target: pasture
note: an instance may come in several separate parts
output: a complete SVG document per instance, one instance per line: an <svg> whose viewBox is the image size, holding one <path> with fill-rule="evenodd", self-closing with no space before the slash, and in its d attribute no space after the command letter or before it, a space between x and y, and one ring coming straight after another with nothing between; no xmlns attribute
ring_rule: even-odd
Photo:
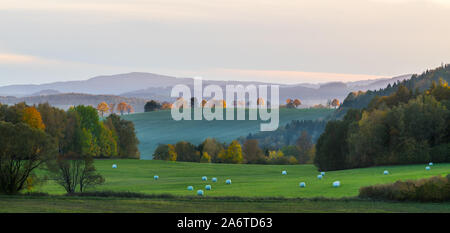
<svg viewBox="0 0 450 233"><path fill-rule="evenodd" d="M96 169L106 178L105 184L101 185L90 191L102 190L135 192L149 194L172 194L178 196L196 196L197 190L204 189L204 196L222 197L227 196L252 197L275 197L300 198L323 197L332 198L353 197L358 195L358 190L362 186L394 182L398 180L417 179L440 175L447 175L450 171L450 164L434 164L428 172L425 168L428 164L396 166L385 166L325 172L326 173L320 181L317 177L319 173L314 165L259 165L237 164L210 164L145 160L122 160L95 160ZM34 190L51 194L65 194L64 190L56 184L50 181L38 187ZM340 187L333 187L333 181L340 181ZM299 188L299 182L305 182L306 188ZM231 179L232 184L225 184L226 179ZM211 190L205 190L205 185L211 185ZM389 175L383 175L385 170L389 170ZM217 182L212 182L212 177L217 177ZM193 186L193 190L189 191L187 186ZM207 181L202 180L203 175L207 177ZM283 170L287 171L287 175L282 175ZM112 168L112 164L117 164L117 168ZM158 179L153 179L156 174Z"/></svg>
<svg viewBox="0 0 450 233"><path fill-rule="evenodd" d="M176 121L172 119L170 110L163 110L152 112L131 114L122 116L125 119L134 122L138 138L140 142L139 147L141 154L141 159L151 159L154 151L159 144L169 144L178 142L183 140L195 144L199 144L208 137L215 138L222 142L228 143L241 136L246 136L250 133L255 133L260 131L260 124L265 121L257 120L248 120L248 111L247 109L246 120L236 120L230 121L225 119L220 121L215 120L211 121L203 120L186 120ZM334 109L291 109L281 108L279 116L279 126L283 126L293 120L315 120L323 119L334 111Z"/></svg>

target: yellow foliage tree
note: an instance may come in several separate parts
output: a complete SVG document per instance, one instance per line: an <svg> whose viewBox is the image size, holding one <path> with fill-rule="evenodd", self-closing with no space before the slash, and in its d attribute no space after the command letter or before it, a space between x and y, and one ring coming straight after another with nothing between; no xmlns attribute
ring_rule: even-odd
<svg viewBox="0 0 450 233"><path fill-rule="evenodd" d="M22 121L30 126L30 127L35 128L42 130L45 130L45 126L42 120L41 114L39 112L35 107L26 107L24 110L23 114Z"/></svg>
<svg viewBox="0 0 450 233"><path fill-rule="evenodd" d="M223 162L228 163L241 163L243 160L242 149L240 144L237 140L233 140L228 147L226 151L221 151L218 156Z"/></svg>
<svg viewBox="0 0 450 233"><path fill-rule="evenodd" d="M170 144L168 144L168 152L169 156L168 160L171 161L176 161L177 159L177 153L174 146Z"/></svg>
<svg viewBox="0 0 450 233"><path fill-rule="evenodd" d="M102 102L98 104L97 108L98 112L100 112L102 117L105 116L103 115L109 111L109 106L106 102Z"/></svg>
<svg viewBox="0 0 450 233"><path fill-rule="evenodd" d="M203 156L201 158L200 162L203 163L211 163L211 157L207 152L203 152Z"/></svg>

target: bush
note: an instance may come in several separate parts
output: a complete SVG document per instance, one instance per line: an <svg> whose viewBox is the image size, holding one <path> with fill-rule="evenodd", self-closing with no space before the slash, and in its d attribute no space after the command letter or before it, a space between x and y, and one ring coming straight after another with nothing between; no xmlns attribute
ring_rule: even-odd
<svg viewBox="0 0 450 233"><path fill-rule="evenodd" d="M364 187L361 187L359 193L359 197L364 198L401 201L409 201L432 202L442 202L450 200L450 175L447 175L447 177L437 176L426 179L417 180L399 181L392 184L377 185Z"/></svg>

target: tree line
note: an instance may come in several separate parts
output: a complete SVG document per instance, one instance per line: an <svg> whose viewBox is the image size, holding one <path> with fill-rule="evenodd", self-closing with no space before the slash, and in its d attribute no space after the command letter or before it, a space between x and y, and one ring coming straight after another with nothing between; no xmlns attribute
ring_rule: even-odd
<svg viewBox="0 0 450 233"><path fill-rule="evenodd" d="M303 131L296 141L295 145L291 145L278 149L269 149L263 150L259 145L259 141L255 139L247 139L242 144L237 140L233 140L230 144L222 143L213 138L206 138L201 144L197 145L188 142L182 141L175 144L160 144L154 152L153 159L160 160L194 162L211 163L229 163L238 164L242 163L251 164L297 164L312 163L314 154L314 145L311 138L306 131Z"/></svg>
<svg viewBox="0 0 450 233"><path fill-rule="evenodd" d="M350 109L342 120L329 121L324 132L319 138L316 145L317 151L314 162L320 170L335 170L382 165L409 164L432 162L450 162L450 88L445 80L440 79L438 83L432 81L429 88L421 92L418 88L410 89L415 86L399 85L391 95L374 97L365 109Z"/></svg>
<svg viewBox="0 0 450 233"><path fill-rule="evenodd" d="M19 192L23 189L32 187L39 180L32 171L40 167L49 170L56 181L66 188L67 192L73 192L77 189L81 191L89 186L103 182L103 178L96 172L93 163L93 158L109 158L113 157L130 158L139 158L138 141L136 137L133 123L122 119L113 113L101 122L96 108L81 105L73 107L66 111L51 106L47 103L31 106L21 103L10 106L0 104L0 192L11 194Z"/></svg>

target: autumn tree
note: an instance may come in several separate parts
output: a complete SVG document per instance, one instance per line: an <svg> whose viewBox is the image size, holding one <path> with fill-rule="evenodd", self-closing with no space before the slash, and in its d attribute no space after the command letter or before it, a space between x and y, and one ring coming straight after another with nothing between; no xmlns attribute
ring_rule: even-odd
<svg viewBox="0 0 450 233"><path fill-rule="evenodd" d="M331 107L332 106L336 108L339 107L340 103L338 99L333 99L331 103Z"/></svg>
<svg viewBox="0 0 450 233"><path fill-rule="evenodd" d="M228 147L225 152L219 153L218 157L220 158L222 162L227 163L232 163L236 164L238 163L242 163L243 159L242 150L240 143L236 140L233 140Z"/></svg>
<svg viewBox="0 0 450 233"><path fill-rule="evenodd" d="M294 104L296 108L302 104L300 100L299 99L295 99L293 102L293 104Z"/></svg>
<svg viewBox="0 0 450 233"><path fill-rule="evenodd" d="M109 106L106 102L102 102L98 104L97 107L98 112L101 113L102 118L106 112L107 113L109 110Z"/></svg>
<svg viewBox="0 0 450 233"><path fill-rule="evenodd" d="M135 112L134 111L134 109L132 105L127 105L126 109L128 114Z"/></svg>
<svg viewBox="0 0 450 233"><path fill-rule="evenodd" d="M207 152L203 152L202 156L200 160L201 163L211 163L211 157Z"/></svg>
<svg viewBox="0 0 450 233"><path fill-rule="evenodd" d="M42 120L42 119L41 115L37 109L33 106L34 107L26 107L24 110L22 117L22 121L30 126L30 127L35 128L41 130L45 130L45 126Z"/></svg>
<svg viewBox="0 0 450 233"><path fill-rule="evenodd" d="M125 102L120 102L117 107L117 109L120 113L122 116L127 110L127 106L129 105Z"/></svg>

